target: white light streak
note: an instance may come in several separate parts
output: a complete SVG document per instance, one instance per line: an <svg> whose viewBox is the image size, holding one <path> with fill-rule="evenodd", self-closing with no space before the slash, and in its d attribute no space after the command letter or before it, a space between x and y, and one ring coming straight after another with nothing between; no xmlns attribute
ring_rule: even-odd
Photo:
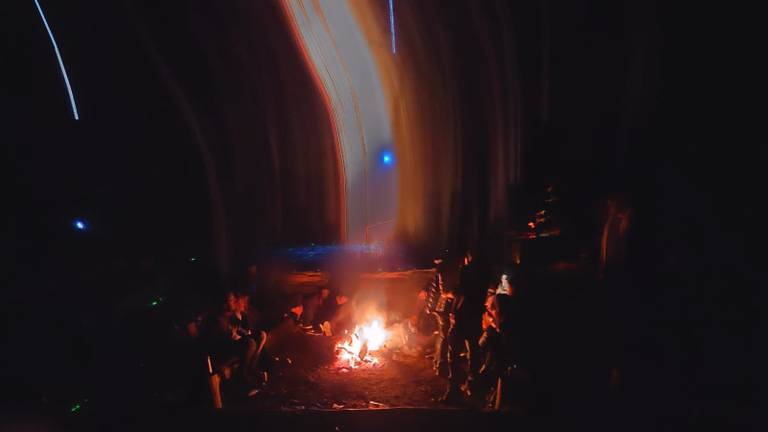
<svg viewBox="0 0 768 432"><path fill-rule="evenodd" d="M75 120L79 120L79 116L76 105L74 96L64 64L57 43L43 11L38 1L39 0L34 0L35 4L52 43L59 65L67 90Z"/></svg>
<svg viewBox="0 0 768 432"><path fill-rule="evenodd" d="M389 0L389 17L390 25L391 39L392 53L395 54L396 52L396 45L395 32L394 19L393 0Z"/></svg>

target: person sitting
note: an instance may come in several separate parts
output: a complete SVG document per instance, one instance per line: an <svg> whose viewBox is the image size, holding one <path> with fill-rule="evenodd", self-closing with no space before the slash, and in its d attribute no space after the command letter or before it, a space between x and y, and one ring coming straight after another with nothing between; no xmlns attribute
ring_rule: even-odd
<svg viewBox="0 0 768 432"><path fill-rule="evenodd" d="M322 287L317 293L309 296L303 300L303 322L308 325L311 325L312 327L309 333L316 334L320 334L324 333L324 320L322 316L325 308L326 310L330 302L330 291L328 287Z"/></svg>
<svg viewBox="0 0 768 432"><path fill-rule="evenodd" d="M286 310L281 321L270 331L270 336L267 342L267 350L282 364L312 365L323 359L318 346L327 343L331 343L331 339L315 337L310 331L312 327L307 325L304 313L306 301L301 294L294 294L288 298L282 309ZM329 356L333 350L328 349Z"/></svg>
<svg viewBox="0 0 768 432"><path fill-rule="evenodd" d="M250 296L246 292L235 294L236 300L236 305L231 317L231 326L239 337L253 339L256 343L256 349L246 361L245 365L247 374L258 374L260 357L267 339L267 335L266 331L259 329L255 326L259 322L256 309L250 305Z"/></svg>
<svg viewBox="0 0 768 432"><path fill-rule="evenodd" d="M304 297L300 294L294 294L283 300L280 308L284 311L281 318L272 328L270 332L270 340L268 345L273 345L273 342L283 339L285 335L289 334L305 332L307 328L305 312Z"/></svg>
<svg viewBox="0 0 768 432"><path fill-rule="evenodd" d="M350 325L351 321L351 317L347 306L348 300L346 296L325 286L321 291L321 303L315 313L313 324L318 325L326 336L330 336L336 333L340 333Z"/></svg>
<svg viewBox="0 0 768 432"><path fill-rule="evenodd" d="M230 291L226 295L226 301L224 307L213 313L206 328L206 334L207 344L214 360L215 369L223 378L227 379L231 377L235 368L244 382L251 383L255 381L253 360L260 352L266 338L266 334L262 332L258 333L255 338L248 335L248 331L244 326L245 322L240 300L234 292Z"/></svg>

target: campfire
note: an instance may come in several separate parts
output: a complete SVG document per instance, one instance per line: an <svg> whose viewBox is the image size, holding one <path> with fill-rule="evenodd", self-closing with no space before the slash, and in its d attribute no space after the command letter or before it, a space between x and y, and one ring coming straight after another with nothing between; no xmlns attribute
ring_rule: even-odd
<svg viewBox="0 0 768 432"><path fill-rule="evenodd" d="M365 365L373 366L379 363L379 359L375 356L376 352L383 348L389 336L389 332L384 327L381 319L374 319L368 323L361 325L356 325L354 331L346 335L342 341L336 344L337 366L344 367L353 369Z"/></svg>

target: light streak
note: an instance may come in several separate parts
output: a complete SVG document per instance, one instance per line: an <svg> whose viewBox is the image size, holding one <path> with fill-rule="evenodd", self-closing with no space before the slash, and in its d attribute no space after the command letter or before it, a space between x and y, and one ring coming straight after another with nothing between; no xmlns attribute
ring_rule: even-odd
<svg viewBox="0 0 768 432"><path fill-rule="evenodd" d="M382 85L372 51L348 3L336 0L281 0L281 5L299 48L327 107L335 137L340 170L342 225L342 239L351 245L365 240L369 221L393 219L397 206L397 169L381 170L382 166L395 165L395 155L390 151L388 160L384 160L382 152L393 142L388 110L385 101Z"/></svg>
<svg viewBox="0 0 768 432"><path fill-rule="evenodd" d="M395 30L394 19L393 0L388 0L389 8L389 15L390 27L391 39L392 53L396 55L396 47Z"/></svg>
<svg viewBox="0 0 768 432"><path fill-rule="evenodd" d="M48 23L44 13L38 0L34 0L35 4L52 43L59 65L67 90L73 113L74 119L79 121L79 116L70 82L56 41L52 31Z"/></svg>

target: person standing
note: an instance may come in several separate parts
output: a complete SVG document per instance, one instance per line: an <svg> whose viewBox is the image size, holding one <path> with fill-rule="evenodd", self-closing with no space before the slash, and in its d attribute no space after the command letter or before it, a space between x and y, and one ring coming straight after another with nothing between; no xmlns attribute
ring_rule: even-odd
<svg viewBox="0 0 768 432"><path fill-rule="evenodd" d="M457 403L461 401L465 392L471 394L473 385L474 375L479 365L479 349L477 343L482 332L482 317L484 309L485 292L483 283L481 279L483 273L479 267L479 263L473 259L472 251L467 251L462 260L455 292L455 306L449 316L451 323L448 336L449 346L448 352L450 367L449 385L443 400L449 403ZM465 358L467 362L461 361L461 353L466 353Z"/></svg>
<svg viewBox="0 0 768 432"><path fill-rule="evenodd" d="M631 280L628 267L628 241L631 227L632 215L631 209L626 199L619 195L613 195L607 201L608 214L601 233L599 269L598 277L604 291L604 297L607 320L606 324L607 334L606 350L609 367L609 383L611 387L618 387L624 363L624 348L627 343L628 325L633 319L631 312L634 308L631 302L630 288Z"/></svg>
<svg viewBox="0 0 768 432"><path fill-rule="evenodd" d="M627 237L630 225L631 217L631 211L626 201L621 198L614 197L607 200L608 212L608 216L604 224L601 237L600 254L600 278L612 282L619 278L626 272L627 244Z"/></svg>
<svg viewBox="0 0 768 432"><path fill-rule="evenodd" d="M447 263L445 257L434 260L436 265L433 277L430 280L425 289L426 303L426 310L434 319L437 325L437 337L435 342L434 361L434 368L438 376L447 378L450 373L448 352L449 354L449 344L448 337L450 329L450 314L454 298L453 293L446 278L447 268Z"/></svg>

